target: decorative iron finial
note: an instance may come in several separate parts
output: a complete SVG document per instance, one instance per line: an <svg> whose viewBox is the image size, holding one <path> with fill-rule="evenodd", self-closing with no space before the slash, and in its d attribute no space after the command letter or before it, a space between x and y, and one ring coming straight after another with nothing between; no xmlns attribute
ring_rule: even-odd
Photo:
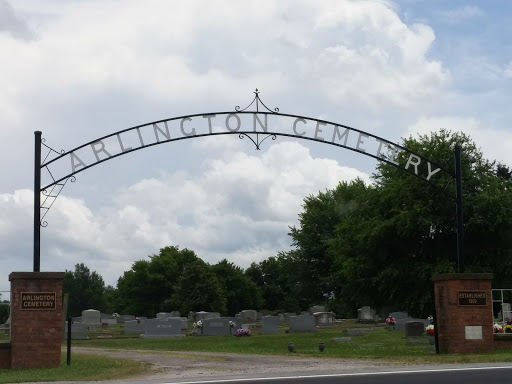
<svg viewBox="0 0 512 384"><path fill-rule="evenodd" d="M244 112L256 102L256 112L259 112L259 104L261 103L262 106L268 111L272 113L279 113L279 108L276 107L274 110L269 109L262 101L259 96L260 91L256 88L254 92L255 96L251 103L245 108L241 110L240 106L236 106L235 109L236 112Z"/></svg>

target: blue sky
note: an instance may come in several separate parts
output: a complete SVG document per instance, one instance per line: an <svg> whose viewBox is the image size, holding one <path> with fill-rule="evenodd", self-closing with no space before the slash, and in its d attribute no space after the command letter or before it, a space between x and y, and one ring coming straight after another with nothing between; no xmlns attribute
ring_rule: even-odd
<svg viewBox="0 0 512 384"><path fill-rule="evenodd" d="M155 120L196 113L230 110L250 103L255 87L268 107L279 107L281 112L323 119L357 128L396 142L410 135L424 134L444 128L469 134L488 158L512 165L512 140L510 99L512 84L512 4L508 1L385 1L313 0L268 2L223 0L175 2L161 1L114 1L0 0L0 165L0 291L9 289L8 273L32 270L32 200L34 131L41 130L48 146L65 151L110 133ZM48 227L42 229L41 271L68 271L81 262L102 275L107 283L115 285L118 277L135 261L156 253L169 244L191 249L211 264L225 258L243 267L290 249L289 226L296 225L304 197L335 186L338 182L360 177L368 181L376 163L373 159L325 145L281 138L257 151L247 142L231 136L189 140L157 146L115 159L80 174L76 182L67 186L47 216Z"/></svg>

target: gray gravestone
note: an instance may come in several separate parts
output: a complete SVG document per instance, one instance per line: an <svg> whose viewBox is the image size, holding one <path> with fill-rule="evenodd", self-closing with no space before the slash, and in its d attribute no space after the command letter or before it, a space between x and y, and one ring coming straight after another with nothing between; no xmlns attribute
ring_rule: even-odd
<svg viewBox="0 0 512 384"><path fill-rule="evenodd" d="M278 314L279 320L280 322L284 322L285 320L285 315L284 313L280 313Z"/></svg>
<svg viewBox="0 0 512 384"><path fill-rule="evenodd" d="M375 310L373 309L369 306L362 306L364 307L357 309L358 315L358 321L362 323L368 323L375 322Z"/></svg>
<svg viewBox="0 0 512 384"><path fill-rule="evenodd" d="M415 337L421 337L424 335L425 327L424 323L420 321L408 321L405 325L405 330L406 338Z"/></svg>
<svg viewBox="0 0 512 384"><path fill-rule="evenodd" d="M262 334L273 334L278 333L279 329L279 317L277 316L266 316L262 317Z"/></svg>
<svg viewBox="0 0 512 384"><path fill-rule="evenodd" d="M214 318L206 319L202 320L202 334L207 336L210 335L231 335L231 328L230 324L231 318L218 318Z"/></svg>
<svg viewBox="0 0 512 384"><path fill-rule="evenodd" d="M119 315L116 319L117 323L123 323L127 321L135 320L136 318L136 316L132 315L128 315L124 314L126 315Z"/></svg>
<svg viewBox="0 0 512 384"><path fill-rule="evenodd" d="M308 315L301 315L297 316L290 316L290 332L315 332L315 320L314 316Z"/></svg>
<svg viewBox="0 0 512 384"><path fill-rule="evenodd" d="M251 324L256 322L258 317L257 311L255 310L242 310L241 313L242 324Z"/></svg>
<svg viewBox="0 0 512 384"><path fill-rule="evenodd" d="M409 318L408 312L399 311L397 312L392 312L388 314L396 319L396 320L401 319L405 319Z"/></svg>
<svg viewBox="0 0 512 384"><path fill-rule="evenodd" d="M124 322L124 333L127 334L140 334L144 333L144 320L140 319L142 320L136 321L138 320L132 320Z"/></svg>
<svg viewBox="0 0 512 384"><path fill-rule="evenodd" d="M421 319L409 317L407 318L396 319L395 328L395 330L400 331L405 331L406 325L409 322L420 322L424 324L424 326L428 325L429 321L426 319Z"/></svg>
<svg viewBox="0 0 512 384"><path fill-rule="evenodd" d="M180 312L178 311L172 311L170 312L160 312L156 314L156 318L163 319L173 317L180 317Z"/></svg>
<svg viewBox="0 0 512 384"><path fill-rule="evenodd" d="M309 310L310 314L313 315L315 313L322 312L326 312L326 308L324 306L320 305L315 305L309 308Z"/></svg>
<svg viewBox="0 0 512 384"><path fill-rule="evenodd" d="M172 337L176 337L183 336L182 331L182 320L178 318L167 318L165 319L149 319L145 320L143 324L144 332L141 336L145 338Z"/></svg>
<svg viewBox="0 0 512 384"><path fill-rule="evenodd" d="M502 303L502 318L505 322L512 318L512 314L511 305L510 303Z"/></svg>
<svg viewBox="0 0 512 384"><path fill-rule="evenodd" d="M71 327L71 340L78 340L89 339L88 334L88 326L85 324L80 322L76 323L72 322ZM68 335L68 322L66 321L64 326L63 333L63 339L67 341Z"/></svg>
<svg viewBox="0 0 512 384"><path fill-rule="evenodd" d="M83 323L90 326L97 326L101 325L100 311L95 310L91 309L86 310L82 311L82 323Z"/></svg>
<svg viewBox="0 0 512 384"><path fill-rule="evenodd" d="M315 325L318 327L334 327L336 326L335 321L335 313L331 312L317 312L313 314L313 315L315 319Z"/></svg>
<svg viewBox="0 0 512 384"><path fill-rule="evenodd" d="M346 342L351 341L351 337L336 337L331 339L332 342Z"/></svg>
<svg viewBox="0 0 512 384"><path fill-rule="evenodd" d="M199 311L201 312L196 312L194 316L195 322L200 321L207 319L216 318L220 318L220 314L217 312L211 312Z"/></svg>
<svg viewBox="0 0 512 384"><path fill-rule="evenodd" d="M346 331L346 335L349 336L364 336L366 331L365 330L365 329L358 328L355 328L351 329L347 329Z"/></svg>

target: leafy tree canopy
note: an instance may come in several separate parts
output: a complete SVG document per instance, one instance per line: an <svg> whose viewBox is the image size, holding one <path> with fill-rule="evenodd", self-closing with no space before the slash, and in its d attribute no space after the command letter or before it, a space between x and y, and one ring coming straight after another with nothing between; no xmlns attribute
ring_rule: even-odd
<svg viewBox="0 0 512 384"><path fill-rule="evenodd" d="M93 309L105 311L105 303L103 295L105 291L105 285L102 277L95 271L92 272L82 263L75 265L75 271L70 271L66 270L63 283L63 292L69 294L68 305L68 316L81 316L82 310Z"/></svg>

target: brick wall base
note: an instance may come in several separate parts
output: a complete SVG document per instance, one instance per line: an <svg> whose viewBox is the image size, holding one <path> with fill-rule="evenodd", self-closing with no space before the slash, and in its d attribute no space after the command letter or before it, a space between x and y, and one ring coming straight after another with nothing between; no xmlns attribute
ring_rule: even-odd
<svg viewBox="0 0 512 384"><path fill-rule="evenodd" d="M13 272L8 276L11 283L11 369L22 368L51 367L60 365L63 321L63 303L62 296L64 272ZM39 299L43 293L55 300Z"/></svg>
<svg viewBox="0 0 512 384"><path fill-rule="evenodd" d="M474 274L470 273L453 273L433 276L435 295L435 301L437 328L436 330L440 353L466 353L489 352L494 350L493 324L491 283L493 275L489 273ZM475 302L467 299L468 293L485 296L485 300L481 297Z"/></svg>
<svg viewBox="0 0 512 384"><path fill-rule="evenodd" d="M504 333L505 334L494 334L494 348L495 350L500 349L512 349L512 333L508 334Z"/></svg>
<svg viewBox="0 0 512 384"><path fill-rule="evenodd" d="M0 343L0 369L10 369L11 367L11 343Z"/></svg>

